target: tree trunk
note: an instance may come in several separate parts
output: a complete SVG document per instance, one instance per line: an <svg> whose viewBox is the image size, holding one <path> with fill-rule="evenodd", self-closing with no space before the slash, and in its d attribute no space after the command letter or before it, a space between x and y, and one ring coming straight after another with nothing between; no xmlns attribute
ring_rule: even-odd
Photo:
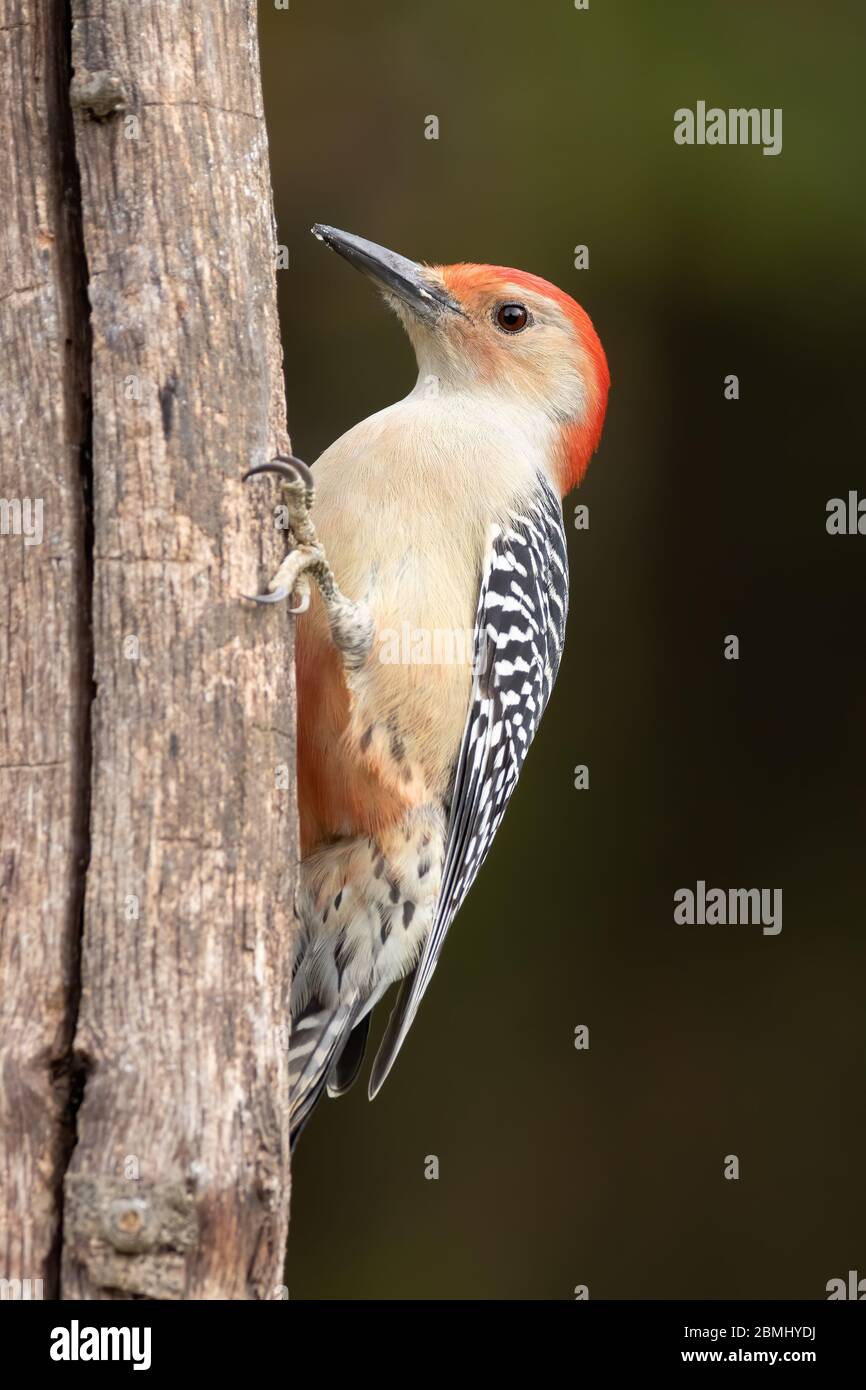
<svg viewBox="0 0 866 1390"><path fill-rule="evenodd" d="M131 8L121 0L104 0L98 9L73 0L70 90L90 315L87 367L92 408L92 588L93 676L90 838L80 962L81 996L72 1056L75 1146L64 1181L62 1297L257 1298L279 1296L288 1217L288 1020L297 832L294 793L294 692L290 624L280 609L255 609L240 598L259 589L285 551L270 510L272 483L241 484L244 469L287 448L275 288L275 244L253 0L157 0ZM36 815L27 830L32 855L43 854L50 821ZM22 931L49 908L31 884ZM81 727L69 733L71 753L85 757ZM55 426L40 452L53 460L59 437ZM33 311L36 356L46 326ZM66 957L75 952L65 903Z"/></svg>

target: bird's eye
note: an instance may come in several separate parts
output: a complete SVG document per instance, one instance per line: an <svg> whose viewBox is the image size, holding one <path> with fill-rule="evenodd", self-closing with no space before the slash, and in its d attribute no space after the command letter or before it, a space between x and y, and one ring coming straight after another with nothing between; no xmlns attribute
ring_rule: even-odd
<svg viewBox="0 0 866 1390"><path fill-rule="evenodd" d="M525 306L516 302L506 302L499 306L495 314L495 320L498 326L505 331L511 333L518 332L525 328L529 320L529 313Z"/></svg>

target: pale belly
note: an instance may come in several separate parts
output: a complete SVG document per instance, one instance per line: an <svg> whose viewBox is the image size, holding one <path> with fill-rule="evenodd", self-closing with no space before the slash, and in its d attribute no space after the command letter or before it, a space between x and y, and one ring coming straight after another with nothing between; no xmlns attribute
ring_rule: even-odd
<svg viewBox="0 0 866 1390"><path fill-rule="evenodd" d="M315 594L309 612L298 621L298 731L302 845L306 852L329 837L379 833L410 809L431 803L441 805L448 797L470 702L477 588L462 580L467 567L456 562L455 547L477 546L476 537L457 536L438 519L416 517L397 534L385 525L370 535L354 525L354 512L347 525L347 500L324 488L312 515L341 591L367 605L374 619L373 645L364 667L348 681L341 660L332 643L322 603Z"/></svg>

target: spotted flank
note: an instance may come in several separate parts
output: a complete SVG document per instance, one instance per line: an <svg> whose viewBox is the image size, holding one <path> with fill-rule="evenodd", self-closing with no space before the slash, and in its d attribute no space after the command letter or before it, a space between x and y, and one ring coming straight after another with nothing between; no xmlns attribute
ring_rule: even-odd
<svg viewBox="0 0 866 1390"><path fill-rule="evenodd" d="M352 1084L362 1063L371 1011L385 990L412 969L433 921L444 859L445 820L439 808L425 806L409 811L385 836L354 838L312 854L303 862L299 914L303 928L294 963L290 1057L291 1130L294 1141L321 1094L340 1095Z"/></svg>

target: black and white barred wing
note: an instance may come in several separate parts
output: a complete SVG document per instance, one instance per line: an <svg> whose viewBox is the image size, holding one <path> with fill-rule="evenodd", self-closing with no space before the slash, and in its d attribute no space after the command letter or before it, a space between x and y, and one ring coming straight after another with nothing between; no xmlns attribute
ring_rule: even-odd
<svg viewBox="0 0 866 1390"><path fill-rule="evenodd" d="M568 570L560 502L544 479L540 479L536 503L514 517L507 528L492 527L476 615L474 679L471 702L456 771L441 888L434 923L413 973L404 981L372 1070L369 1090L371 1099L382 1085L407 1034L437 963L444 939L491 846L555 681L563 646L568 596Z"/></svg>

